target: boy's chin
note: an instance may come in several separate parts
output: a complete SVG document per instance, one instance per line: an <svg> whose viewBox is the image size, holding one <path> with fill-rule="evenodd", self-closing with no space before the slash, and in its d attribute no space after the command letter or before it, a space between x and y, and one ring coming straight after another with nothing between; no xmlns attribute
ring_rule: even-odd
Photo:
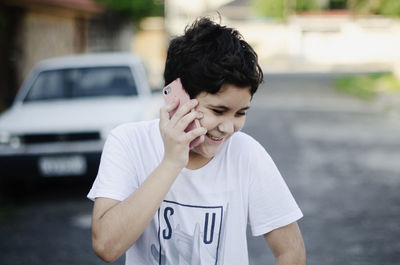
<svg viewBox="0 0 400 265"><path fill-rule="evenodd" d="M199 155L205 158L210 159L212 158L219 152L220 148L221 147L208 148L203 146L203 143L191 149L191 152L197 155Z"/></svg>

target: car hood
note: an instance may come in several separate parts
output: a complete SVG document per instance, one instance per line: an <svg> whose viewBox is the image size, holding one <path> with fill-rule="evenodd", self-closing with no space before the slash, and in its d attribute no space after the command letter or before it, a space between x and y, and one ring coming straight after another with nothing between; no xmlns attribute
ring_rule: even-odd
<svg viewBox="0 0 400 265"><path fill-rule="evenodd" d="M141 98L135 97L116 97L114 98L101 98L77 99L68 101L30 102L14 107L2 115L0 122L0 130L8 131L10 133L29 133L89 131L109 130L117 125L125 122L142 120L156 118L160 107L160 101L150 97Z"/></svg>

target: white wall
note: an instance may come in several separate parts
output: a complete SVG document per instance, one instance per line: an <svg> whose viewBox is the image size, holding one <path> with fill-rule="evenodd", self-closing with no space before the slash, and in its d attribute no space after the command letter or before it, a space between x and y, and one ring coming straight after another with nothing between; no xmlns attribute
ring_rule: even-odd
<svg viewBox="0 0 400 265"><path fill-rule="evenodd" d="M339 64L392 63L400 60L400 22L398 21L381 18L361 19L345 19L333 21L329 19L322 18L318 20L312 19L292 20L287 24L274 24L270 22L254 21L241 22L233 25L238 28L249 43L253 45L259 55L260 60L265 60L277 58L289 60L300 60L311 63L332 65Z"/></svg>

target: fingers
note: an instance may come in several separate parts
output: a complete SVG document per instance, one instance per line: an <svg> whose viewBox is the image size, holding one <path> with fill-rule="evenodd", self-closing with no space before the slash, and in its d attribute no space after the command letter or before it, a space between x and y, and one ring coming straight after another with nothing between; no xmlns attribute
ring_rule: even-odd
<svg viewBox="0 0 400 265"><path fill-rule="evenodd" d="M176 100L169 104L168 104L164 106L160 109L160 126L164 127L169 120L170 120L169 113L173 110L178 107L179 101L180 100Z"/></svg>
<svg viewBox="0 0 400 265"><path fill-rule="evenodd" d="M174 127L178 122L184 116L192 110L198 103L199 102L195 99L193 99L180 106L179 108L173 116L172 115L171 122Z"/></svg>
<svg viewBox="0 0 400 265"><path fill-rule="evenodd" d="M197 146L204 142L205 138L204 134L203 136L202 134L201 136L196 138L190 142L190 149L192 149Z"/></svg>
<svg viewBox="0 0 400 265"><path fill-rule="evenodd" d="M197 145L204 141L204 137L203 137L207 132L206 128L202 127L198 127L198 128L192 130L186 133L185 137L188 142L192 142L194 140L198 137L200 137L199 142L198 141L196 145Z"/></svg>
<svg viewBox="0 0 400 265"><path fill-rule="evenodd" d="M178 108L178 109L170 119L170 112L177 108L179 104L179 99L172 103L165 106L161 108L160 113L160 126L165 127L169 122L168 126L177 127L177 129L185 129L188 125L191 122L195 119L201 119L203 115L193 111L195 106L199 103L196 99L191 100L187 102Z"/></svg>
<svg viewBox="0 0 400 265"><path fill-rule="evenodd" d="M194 110L198 103L197 99L193 99L178 108L178 109L170 119L170 112L177 108L179 104L179 100L178 100L161 108L160 113L160 129L163 136L164 141L170 142L183 143L188 146L194 139L198 137L204 140L204 135L208 131L200 126L199 120L203 118L203 113ZM195 143L199 142L197 139Z"/></svg>
<svg viewBox="0 0 400 265"><path fill-rule="evenodd" d="M176 108L179 104L179 99L175 99L175 100L165 106L167 112L170 112Z"/></svg>
<svg viewBox="0 0 400 265"><path fill-rule="evenodd" d="M192 129L192 127L190 128L188 128L189 124L190 126L192 122L198 119L204 118L203 117L203 113L192 110L192 111L184 116L179 120L175 126L176 129L180 131L184 130L185 131L188 129ZM197 126L194 127L198 127L200 126L198 122L195 123Z"/></svg>

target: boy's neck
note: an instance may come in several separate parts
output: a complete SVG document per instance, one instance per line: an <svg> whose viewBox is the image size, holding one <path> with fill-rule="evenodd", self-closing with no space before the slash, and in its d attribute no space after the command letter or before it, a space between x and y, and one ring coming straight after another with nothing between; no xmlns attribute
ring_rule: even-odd
<svg viewBox="0 0 400 265"><path fill-rule="evenodd" d="M193 170L198 169L206 165L212 158L207 158L192 151L189 154L189 161L186 167L187 168Z"/></svg>

